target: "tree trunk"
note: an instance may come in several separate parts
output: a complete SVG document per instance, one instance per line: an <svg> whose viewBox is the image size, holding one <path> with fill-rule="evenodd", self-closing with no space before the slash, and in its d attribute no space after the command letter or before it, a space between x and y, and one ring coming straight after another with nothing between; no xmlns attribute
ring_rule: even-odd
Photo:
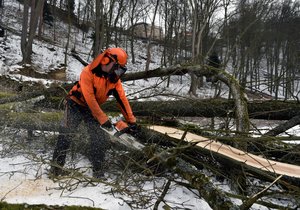
<svg viewBox="0 0 300 210"><path fill-rule="evenodd" d="M27 33L28 23L27 25L28 20L29 6L29 2L26 0L24 2L24 13L22 29L21 48L22 53L23 57L22 63L24 64L26 63L31 64L32 46L34 37L36 33L40 11L41 11L44 4L44 0L39 0L36 2L35 0L31 1L31 7L30 26L29 31L27 37Z"/></svg>
<svg viewBox="0 0 300 210"><path fill-rule="evenodd" d="M104 22L105 24L103 13L103 0L96 0L96 13L95 30L95 36L94 47L93 52L94 50L93 56L94 58L100 53L102 48L103 48L104 38Z"/></svg>
<svg viewBox="0 0 300 210"><path fill-rule="evenodd" d="M247 104L247 100L245 96L245 93L242 91L238 81L229 74L226 72L222 72L222 74L217 74L217 78L222 81L229 86L232 94L235 101L235 105L236 123L237 128L236 130L242 135L248 135L250 125Z"/></svg>
<svg viewBox="0 0 300 210"><path fill-rule="evenodd" d="M21 50L23 57L24 62L26 58L27 61L27 58L25 57L27 54L26 48L27 44L27 38L28 24L29 8L29 0L24 0L24 4L23 17L22 27L21 44Z"/></svg>
<svg viewBox="0 0 300 210"><path fill-rule="evenodd" d="M153 39L154 35L155 20L158 8L160 4L160 0L158 0L156 1L155 10L153 15L153 19L151 24L150 35L148 38L147 53L147 57L145 71L147 72L149 70L151 58L151 52L152 42L151 40Z"/></svg>
<svg viewBox="0 0 300 210"><path fill-rule="evenodd" d="M154 77L154 75L165 76L172 74L183 74L187 72L194 72L198 76L208 76L213 74L219 80L225 83L230 89L233 95L234 100L236 108L235 109L237 128L235 129L243 135L247 135L249 130L249 119L247 105L247 101L245 95L238 82L235 78L226 72L212 67L203 66L199 65L193 66L187 66L185 67L175 66L164 69L159 69L146 72L140 72L133 74L129 75L129 74L125 75L122 79L125 80L130 78L131 75L134 79L138 79L138 77L145 78Z"/></svg>
<svg viewBox="0 0 300 210"><path fill-rule="evenodd" d="M100 15L101 11L100 13L101 7L100 9L101 5L101 1L100 3L101 0L96 0L96 6L95 8L96 12L95 29L94 47L93 52L94 52L93 57L95 58L100 52L100 31L101 17Z"/></svg>
<svg viewBox="0 0 300 210"><path fill-rule="evenodd" d="M196 73L192 72L190 74L191 78L191 82L189 92L188 91L189 95L197 97L198 96L196 90L197 92L198 84L198 77L194 74Z"/></svg>
<svg viewBox="0 0 300 210"><path fill-rule="evenodd" d="M67 7L68 6L67 10L68 8L68 30L67 39L65 47L65 54L64 61L64 65L67 66L68 51L69 47L71 32L72 23L71 10L69 3L68 3Z"/></svg>

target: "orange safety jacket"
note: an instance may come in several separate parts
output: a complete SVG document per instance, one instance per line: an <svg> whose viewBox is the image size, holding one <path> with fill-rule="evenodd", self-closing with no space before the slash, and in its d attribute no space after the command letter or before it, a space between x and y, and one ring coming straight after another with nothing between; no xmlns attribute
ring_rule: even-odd
<svg viewBox="0 0 300 210"><path fill-rule="evenodd" d="M108 119L107 115L103 111L100 106L102 104L107 101L108 97L112 94L116 99L123 115L128 123L135 123L136 119L133 113L121 83L120 79L115 83L110 82L108 78L104 76L100 76L93 73L93 69L98 67L103 56L103 54L101 54L90 64L84 68L80 75L80 79L77 84L75 84L69 93L68 97L80 105L89 107L93 116L94 116L101 125L105 123Z"/></svg>

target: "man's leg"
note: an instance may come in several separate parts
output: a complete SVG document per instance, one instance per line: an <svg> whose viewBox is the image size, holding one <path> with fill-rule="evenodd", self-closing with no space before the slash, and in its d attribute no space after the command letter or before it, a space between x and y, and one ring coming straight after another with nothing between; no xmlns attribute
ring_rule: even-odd
<svg viewBox="0 0 300 210"><path fill-rule="evenodd" d="M55 176L61 175L63 174L63 170L62 167L64 166L67 153L70 147L70 141L69 137L65 134L60 133L57 140L53 155L51 166L51 171L50 172Z"/></svg>
<svg viewBox="0 0 300 210"><path fill-rule="evenodd" d="M52 175L56 176L61 175L64 173L62 169L63 165L64 166L67 153L70 147L72 135L76 130L79 124L82 120L84 116L83 115L80 105L77 104L70 99L67 99L64 115L64 117L61 123L60 129L60 133L58 137L56 145L54 150L50 172Z"/></svg>
<svg viewBox="0 0 300 210"><path fill-rule="evenodd" d="M104 171L103 164L105 160L105 156L106 152L110 145L109 138L108 134L107 134L100 128L100 124L91 116L90 115L91 119L86 118L85 121L87 125L89 130L90 140L90 145L88 157L93 167L93 176L97 178L99 178L103 176L104 175Z"/></svg>

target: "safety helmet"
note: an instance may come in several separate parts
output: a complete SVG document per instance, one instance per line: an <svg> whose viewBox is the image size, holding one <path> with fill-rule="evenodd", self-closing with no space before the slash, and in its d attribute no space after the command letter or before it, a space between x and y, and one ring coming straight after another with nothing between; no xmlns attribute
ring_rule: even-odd
<svg viewBox="0 0 300 210"><path fill-rule="evenodd" d="M125 64L126 66L128 56L126 52L121 48L109 48L103 52L104 56L101 61L101 64L106 65L112 61L113 61L119 64L120 66L125 67Z"/></svg>

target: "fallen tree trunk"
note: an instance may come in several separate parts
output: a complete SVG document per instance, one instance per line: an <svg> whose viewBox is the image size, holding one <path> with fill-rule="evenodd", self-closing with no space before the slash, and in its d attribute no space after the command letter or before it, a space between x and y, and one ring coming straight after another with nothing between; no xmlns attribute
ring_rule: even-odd
<svg viewBox="0 0 300 210"><path fill-rule="evenodd" d="M295 126L300 124L300 115L298 115L292 118L288 121L279 125L273 129L264 134L264 136L276 136L282 133Z"/></svg>
<svg viewBox="0 0 300 210"><path fill-rule="evenodd" d="M205 117L209 118L218 117L227 117L234 118L234 104L232 100L220 99L207 99L203 100L189 100L167 101L145 101L141 102L135 101L129 101L136 116L148 116L156 119L161 119L167 117L175 118L180 117ZM249 119L281 120L289 120L298 115L300 115L300 104L293 102L276 101L270 100L272 101L256 101L248 102ZM52 109L63 109L62 103L64 98L63 96L50 97L46 96L45 99L35 103L35 107L41 109L49 108ZM109 101L101 106L104 111L109 112L118 112L120 111L115 101ZM9 102L15 102L24 100L24 97L13 97L19 100L6 99L2 101ZM293 120L292 123L285 128L290 128L300 123ZM284 132L283 127L270 136Z"/></svg>
<svg viewBox="0 0 300 210"><path fill-rule="evenodd" d="M135 115L140 116L167 117L228 117L234 117L235 114L234 109L235 105L233 100L219 99L206 99L202 100L192 99L185 99L187 100L157 101L145 101L141 102L135 101L130 101ZM297 115L300 115L300 104L296 102L278 101L269 100L271 101L252 101L247 103L249 115L249 118L256 119L279 120L288 120ZM104 110L111 111L118 111L118 109L115 105L115 101L111 103L107 103L102 106Z"/></svg>
<svg viewBox="0 0 300 210"><path fill-rule="evenodd" d="M35 130L46 131L53 131L58 132L59 130L59 126L61 118L62 120L63 113L61 112L41 112L37 113L31 112L12 112L9 110L0 110L0 125L2 126L6 126L19 129Z"/></svg>
<svg viewBox="0 0 300 210"><path fill-rule="evenodd" d="M216 117L234 117L234 109L235 105L233 100L221 99L181 99L183 100L161 101L139 101L131 100L130 103L136 116L166 117L209 117L207 118ZM294 101L281 101L275 100L261 101L251 101L247 102L249 118L254 119L281 120L289 120L295 117L288 127L299 124L299 121L296 116L300 115L300 104ZM45 99L35 103L36 107L43 108L59 109L63 108L61 105L70 85L69 84L62 87L55 87L41 91L36 91L29 93L25 92L14 96L2 98L0 100L0 104L22 101L37 96L44 95ZM102 107L105 111L119 111L115 101L109 101L102 105Z"/></svg>
<svg viewBox="0 0 300 210"><path fill-rule="evenodd" d="M217 99L212 99L208 100L191 100L171 101L161 102L163 101L133 102L131 103L136 116L150 116L154 122L165 121L164 117L174 118L190 116L193 117L199 116L200 117L232 117L231 106L234 106L232 101ZM260 110L266 109L262 116L261 116L254 112L252 116L259 117L267 116L270 119L282 119L283 114L285 118L297 111L299 104L293 102L271 101L267 101L263 102L253 102L249 103L249 110L254 111L260 106ZM28 101L32 101L35 105L30 105L28 109L35 110L34 106L41 106L43 110L46 107L51 108L55 107L56 109L62 102L62 97L52 97L51 95L52 101L42 95L40 97L32 98L22 102L17 102L27 107ZM270 136L272 132L276 131L277 134L281 133L290 128L298 124L299 124L299 117L295 116L292 120L285 123L274 130L265 134ZM105 104L101 107L106 111L116 112L121 111L116 107L116 102L112 101ZM3 101L7 102L14 101L19 101L29 96L41 95L41 91L36 94L27 94L16 97L15 96ZM16 124L21 123L17 116L14 121L10 120L12 124ZM29 127L34 126L34 122L27 125ZM16 105L9 105L10 110ZM284 106L286 110L279 110ZM279 112L275 112L277 108ZM47 93L48 97L51 94ZM22 111L20 115L21 117L23 112ZM15 113L9 113L12 115ZM36 100L38 98L42 99Z"/></svg>
<svg viewBox="0 0 300 210"><path fill-rule="evenodd" d="M0 104L3 104L13 102L24 101L28 99L28 98L32 98L46 94L44 90L39 90L41 91L28 92L21 94L17 94L9 97L5 97L0 99Z"/></svg>

